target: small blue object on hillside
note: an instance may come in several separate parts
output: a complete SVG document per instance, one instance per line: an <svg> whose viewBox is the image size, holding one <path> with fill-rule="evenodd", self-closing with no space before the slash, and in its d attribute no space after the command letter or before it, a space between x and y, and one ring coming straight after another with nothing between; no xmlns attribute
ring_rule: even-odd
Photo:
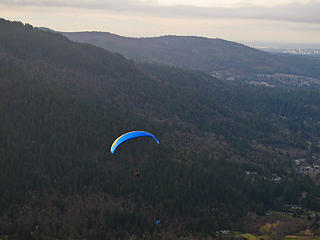
<svg viewBox="0 0 320 240"><path fill-rule="evenodd" d="M115 140L111 146L111 153L115 153L114 152L120 144L124 142L133 138L140 137L144 136L153 138L159 145L159 142L157 138L152 134L145 131L132 131L127 133L126 133L120 136Z"/></svg>
<svg viewBox="0 0 320 240"><path fill-rule="evenodd" d="M158 220L157 219L156 224L160 223L160 220Z"/></svg>

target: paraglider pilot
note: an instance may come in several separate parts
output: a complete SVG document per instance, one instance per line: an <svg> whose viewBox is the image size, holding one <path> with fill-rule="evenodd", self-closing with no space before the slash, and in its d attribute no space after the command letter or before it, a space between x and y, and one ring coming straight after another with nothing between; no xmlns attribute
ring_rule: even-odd
<svg viewBox="0 0 320 240"><path fill-rule="evenodd" d="M139 170L137 170L134 174L136 178L139 178L140 174Z"/></svg>

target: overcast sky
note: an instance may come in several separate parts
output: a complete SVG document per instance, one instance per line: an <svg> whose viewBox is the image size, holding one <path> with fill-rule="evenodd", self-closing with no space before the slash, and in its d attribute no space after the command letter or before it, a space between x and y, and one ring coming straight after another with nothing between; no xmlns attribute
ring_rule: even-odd
<svg viewBox="0 0 320 240"><path fill-rule="evenodd" d="M7 19L20 21L34 25L48 27L60 31L105 31L127 36L135 37L169 35L167 34L202 36L214 38L221 38L234 41L248 43L259 42L298 43L307 43L320 44L320 0L67 0L0 0L0 17Z"/></svg>

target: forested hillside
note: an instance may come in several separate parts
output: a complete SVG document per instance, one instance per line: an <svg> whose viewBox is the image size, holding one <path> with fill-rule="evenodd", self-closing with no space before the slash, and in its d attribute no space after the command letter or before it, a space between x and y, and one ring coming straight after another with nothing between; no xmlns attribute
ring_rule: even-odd
<svg viewBox="0 0 320 240"><path fill-rule="evenodd" d="M119 55L88 44L75 43L56 33L41 31L22 23L0 20L0 170L0 235L13 235L21 239L52 237L60 239L72 238L77 239L190 239L202 236L215 237L216 231L225 229L242 230L247 228L248 215L263 215L269 210L283 210L286 204L301 204L308 209L319 210L319 189L310 178L297 173L292 166L292 159L302 152L308 157L319 157L320 97L316 90L287 91L260 87L243 87L223 83L207 74L154 64L136 64ZM134 129L147 130L156 135L161 144L155 144L148 138L122 144L114 155L109 150L114 139L123 133ZM142 176L137 180L132 173L139 168ZM281 182L273 182L272 173L281 176ZM308 192L307 197L301 202L301 192ZM257 173L255 178L246 175L248 171ZM155 219L161 219L161 224L155 225Z"/></svg>
<svg viewBox="0 0 320 240"><path fill-rule="evenodd" d="M226 80L238 82L243 82L251 84L261 84L268 83L273 86L292 87L297 87L302 85L319 87L320 83L320 63L319 59L305 56L284 55L273 54L249 47L242 44L221 39L217 39L189 36L167 36L143 38L136 38L124 37L106 32L62 32L62 34L74 41L93 44L111 51L120 53L129 58L141 62L153 62L206 72L222 80ZM274 74L282 74L280 77L272 75ZM307 77L313 77L312 81Z"/></svg>

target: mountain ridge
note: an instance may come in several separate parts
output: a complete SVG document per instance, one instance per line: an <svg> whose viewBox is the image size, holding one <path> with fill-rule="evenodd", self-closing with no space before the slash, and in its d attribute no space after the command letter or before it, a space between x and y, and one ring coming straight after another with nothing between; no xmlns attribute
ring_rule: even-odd
<svg viewBox="0 0 320 240"><path fill-rule="evenodd" d="M157 37L146 37L138 38L124 37L115 34L102 32L85 32L59 32L73 41L90 43L94 45L102 47L113 52L118 52L130 59L141 62L156 62L162 64L203 71L223 80L234 80L242 82L253 81L269 82L268 79L260 79L258 75L265 74L272 74L276 73L291 74L299 76L319 78L320 73L320 61L302 56L282 55L277 55L252 48L240 43L225 40L217 38L210 38L194 36L181 36L169 35ZM271 83L277 86L283 86L283 84L276 79ZM318 83L312 86L318 86L320 81L318 78Z"/></svg>

